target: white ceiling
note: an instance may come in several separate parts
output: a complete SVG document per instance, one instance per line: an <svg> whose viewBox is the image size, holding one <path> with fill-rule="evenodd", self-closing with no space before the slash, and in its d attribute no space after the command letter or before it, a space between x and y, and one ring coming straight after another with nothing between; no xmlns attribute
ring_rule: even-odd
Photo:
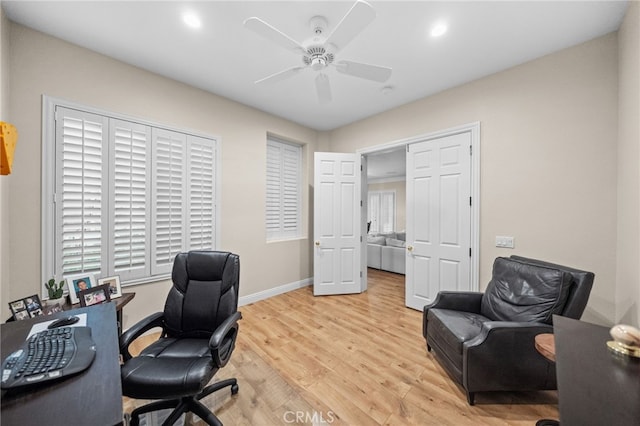
<svg viewBox="0 0 640 426"><path fill-rule="evenodd" d="M54 1L2 1L2 6L11 20L128 63L274 114L317 130L330 130L415 100L617 30L626 11L627 3L614 1L510 1L491 2L475 1L370 1L378 17L336 55L340 59L392 67L394 73L386 83L377 83L328 70L333 96L332 102L322 105L317 100L314 83L315 71L307 69L287 80L268 86L255 86L254 81L285 69L301 64L301 56L276 45L243 27L244 20L253 16L261 18L300 42L312 36L309 19L317 14L327 17L330 32L351 7L354 1L198 1L105 1L68 2ZM184 25L181 14L189 10L199 15L203 26L195 30ZM439 39L428 36L431 26L440 21L448 23L448 32ZM393 88L389 93L382 93L385 86Z"/></svg>

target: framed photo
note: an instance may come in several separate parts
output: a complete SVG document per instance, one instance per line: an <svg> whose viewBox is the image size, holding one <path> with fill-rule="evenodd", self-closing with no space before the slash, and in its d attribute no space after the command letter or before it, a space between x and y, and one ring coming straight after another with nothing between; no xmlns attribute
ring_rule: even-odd
<svg viewBox="0 0 640 426"><path fill-rule="evenodd" d="M82 307L95 305L105 303L110 301L109 288L109 284L105 284L82 290L77 293L79 300L80 304Z"/></svg>
<svg viewBox="0 0 640 426"><path fill-rule="evenodd" d="M9 303L9 306L15 320L20 320L34 317L43 315L43 311L42 304L37 294L28 297L14 301Z"/></svg>
<svg viewBox="0 0 640 426"><path fill-rule="evenodd" d="M89 289L96 286L95 277L91 274L83 273L85 274L80 274L66 277L66 281L67 287L69 291L70 300L72 304L76 304L79 302L78 293L81 291Z"/></svg>
<svg viewBox="0 0 640 426"><path fill-rule="evenodd" d="M45 306L43 309L43 313L46 315L51 315L55 313L61 312L63 311L62 306L58 303L57 303L53 305Z"/></svg>
<svg viewBox="0 0 640 426"><path fill-rule="evenodd" d="M121 284L119 276L113 276L111 277L107 277L98 279L98 285L102 285L109 284L109 294L111 299L118 298L122 296Z"/></svg>

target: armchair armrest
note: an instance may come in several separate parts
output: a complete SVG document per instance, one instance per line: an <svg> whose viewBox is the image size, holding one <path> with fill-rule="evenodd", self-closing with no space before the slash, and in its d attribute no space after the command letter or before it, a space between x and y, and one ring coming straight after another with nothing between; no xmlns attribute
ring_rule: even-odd
<svg viewBox="0 0 640 426"><path fill-rule="evenodd" d="M535 347L535 336L542 333L553 333L553 326L544 323L489 321L484 323L479 335L463 344L463 383L468 392L490 388L494 390L520 390L555 389L555 370L552 365ZM500 371L509 372L508 377L495 373Z"/></svg>
<svg viewBox="0 0 640 426"><path fill-rule="evenodd" d="M211 350L213 361L217 366L219 368L225 366L229 360L234 347L238 329L238 322L242 317L241 312L236 312L229 317L221 324L217 328L212 335L209 341L209 346ZM231 342L226 347L222 344L226 342Z"/></svg>
<svg viewBox="0 0 640 426"><path fill-rule="evenodd" d="M483 325L479 335L465 343L466 348L488 344L496 344L501 345L498 347L506 348L505 343L499 340L507 339L513 344L518 344L518 342L529 342L532 348L534 345L534 338L537 334L546 333L553 333L553 326L548 324L536 322L519 322L497 321L486 321Z"/></svg>
<svg viewBox="0 0 640 426"><path fill-rule="evenodd" d="M475 313L480 313L483 293L479 292L446 291L440 291L437 295L432 304L424 306L424 313L426 314L429 309L433 308L454 310Z"/></svg>
<svg viewBox="0 0 640 426"><path fill-rule="evenodd" d="M423 307L423 335L426 339L427 335L428 317L428 313L429 309L446 309L466 312L477 313L479 314L481 310L481 304L483 293L479 292L447 291L440 291L432 303Z"/></svg>
<svg viewBox="0 0 640 426"><path fill-rule="evenodd" d="M120 352L124 360L126 361L132 358L132 356L129 351L129 345L136 339L149 330L158 327L164 328L164 312L158 312L148 316L137 323L127 330L120 336L119 341Z"/></svg>

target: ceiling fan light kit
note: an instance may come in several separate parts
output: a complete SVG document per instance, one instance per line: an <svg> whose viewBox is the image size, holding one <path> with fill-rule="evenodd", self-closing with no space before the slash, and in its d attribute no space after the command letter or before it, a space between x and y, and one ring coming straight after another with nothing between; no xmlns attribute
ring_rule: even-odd
<svg viewBox="0 0 640 426"><path fill-rule="evenodd" d="M376 12L366 1L358 0L325 39L324 34L327 30L328 22L326 18L318 15L311 18L309 24L313 33L312 37L301 43L257 17L251 17L244 21L244 26L280 46L288 50L301 55L304 66L297 66L276 73L256 81L255 84L274 83L282 81L293 76L306 68L310 68L318 73L315 82L319 103L326 103L332 100L329 77L321 72L330 66L334 66L338 72L360 78L382 83L390 79L392 68L351 61L342 60L335 63L336 55L368 25L376 18Z"/></svg>

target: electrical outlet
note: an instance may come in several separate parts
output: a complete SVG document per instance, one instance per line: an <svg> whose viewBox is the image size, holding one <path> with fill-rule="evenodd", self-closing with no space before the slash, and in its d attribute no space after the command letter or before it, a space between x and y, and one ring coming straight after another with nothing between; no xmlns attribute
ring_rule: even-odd
<svg viewBox="0 0 640 426"><path fill-rule="evenodd" d="M510 236L496 236L496 244L495 242L496 247L507 248L513 248L515 247L514 242L514 237Z"/></svg>

